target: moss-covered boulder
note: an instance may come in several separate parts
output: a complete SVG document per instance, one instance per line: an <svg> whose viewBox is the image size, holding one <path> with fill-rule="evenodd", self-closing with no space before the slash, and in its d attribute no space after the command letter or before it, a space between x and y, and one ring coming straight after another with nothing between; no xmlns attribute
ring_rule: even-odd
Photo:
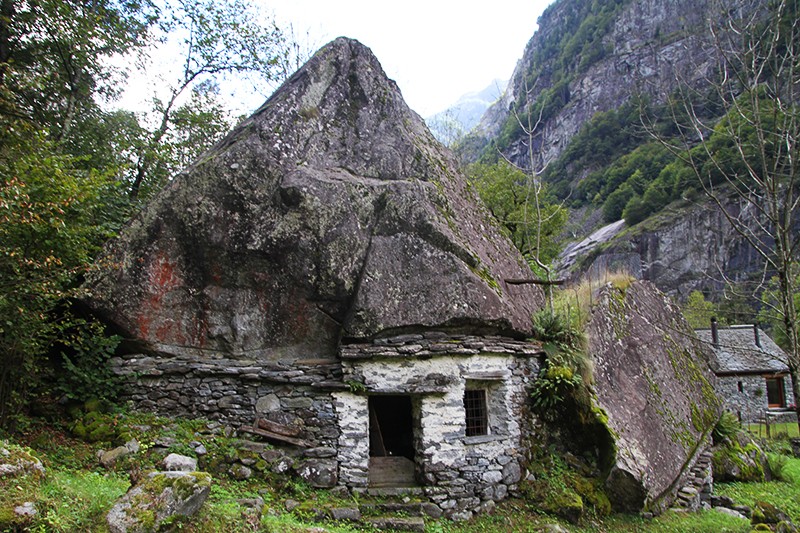
<svg viewBox="0 0 800 533"><path fill-rule="evenodd" d="M387 78L372 51L356 41L340 37L320 50L251 117L241 123L228 137L170 182L119 235L89 278L87 303L107 320L155 352L171 354L257 353L260 359L335 355L340 338L369 338L384 330L407 327L472 326L495 332L529 334L531 314L543 305L542 291L537 286L512 284L506 280L531 277L525 261L466 182L452 153L442 147L404 102L396 84Z"/></svg>
<svg viewBox="0 0 800 533"><path fill-rule="evenodd" d="M0 441L0 479L7 477L14 477L22 475L32 475L35 477L40 478L44 476L45 470L40 460L34 455L32 450L6 441Z"/></svg>
<svg viewBox="0 0 800 533"><path fill-rule="evenodd" d="M597 404L607 415L607 426L614 442L608 447L612 457L603 457L602 467L607 472L606 491L615 510L624 512L661 511L669 506L681 481L689 472L710 439L710 433L721 413L721 405L714 391L714 376L709 366L710 352L695 336L683 317L681 311L650 283L641 282L609 284L598 291L587 328L589 351L594 363L594 389Z"/></svg>
<svg viewBox="0 0 800 533"><path fill-rule="evenodd" d="M724 482L732 482L736 481L749 482L767 481L771 479L771 473L767 456L755 442L743 432L739 432L735 439L727 439L713 448L713 469L715 481Z"/></svg>
<svg viewBox="0 0 800 533"><path fill-rule="evenodd" d="M139 484L130 489L114 506L105 517L111 533L140 533L156 531L168 531L199 510L209 495L212 479L209 474L201 472L153 472Z"/></svg>

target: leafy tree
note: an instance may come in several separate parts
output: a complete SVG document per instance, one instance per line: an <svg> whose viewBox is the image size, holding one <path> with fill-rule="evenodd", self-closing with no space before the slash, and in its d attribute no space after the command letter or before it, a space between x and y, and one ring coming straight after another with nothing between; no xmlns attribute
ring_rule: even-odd
<svg viewBox="0 0 800 533"><path fill-rule="evenodd" d="M102 243L118 227L117 210L109 208L108 200L117 197L113 176L95 171L83 171L74 156L59 155L54 143L40 131L12 142L7 135L0 156L0 358L0 424L4 424L29 398L30 388L36 385L46 366L43 357L52 347L63 331L76 325L75 319L57 309L68 298L76 294L77 281Z"/></svg>
<svg viewBox="0 0 800 533"><path fill-rule="evenodd" d="M1 0L0 7L0 88L3 93L0 103L0 114L6 121L20 119L46 131L58 145L67 149L103 114L98 102L116 96L118 89L119 72L109 65L109 59L143 47L149 40L149 30L155 19L155 9L149 1L73 0L39 0L32 2L17 0Z"/></svg>
<svg viewBox="0 0 800 533"><path fill-rule="evenodd" d="M800 324L794 323L794 331L787 331L787 325L782 318L783 314L781 310L782 302L780 283L779 277L775 276L770 279L764 291L761 296L761 301L762 307L758 314L758 320L769 327L775 341L782 347L788 351L791 347L791 338L798 335L798 329L800 329ZM800 286L800 263L794 263L791 267L789 275L794 279L795 286ZM800 292L793 293L793 301L795 308L800 309Z"/></svg>
<svg viewBox="0 0 800 533"><path fill-rule="evenodd" d="M779 0L767 4L748 0L741 3L733 14L723 5L718 6L720 15L712 20L710 30L717 68L715 76L708 81L713 90L713 100L723 110L724 118L716 124L710 123L697 109L697 102L705 98L688 83L681 84L680 95L673 110L678 135L672 139L659 138L693 173L696 185L712 200L734 229L764 261L764 279L775 277L773 315L786 334L785 345L795 396L800 395L800 337L797 330L798 310L796 297L799 288L794 269L798 261L798 236L800 145L800 4L797 0Z"/></svg>
<svg viewBox="0 0 800 533"><path fill-rule="evenodd" d="M505 229L517 248L527 257L536 254L543 263L548 264L557 256L560 250L557 238L566 221L566 210L550 200L543 193L538 212L531 198L533 193L529 184L529 176L506 161L502 160L494 164L475 163L468 167L467 172L470 181L476 188L479 195L495 217ZM534 237L537 232L540 234L538 240Z"/></svg>
<svg viewBox="0 0 800 533"><path fill-rule="evenodd" d="M168 12L160 21L163 32L179 36L182 66L174 82L168 85L165 98L154 97L151 121L155 126L148 134L136 157L135 170L130 178L130 197L136 200L144 188L151 191L161 187L174 169L175 161L170 161L161 144L179 124L175 119L185 118L189 108L183 107L184 115L179 112L181 98L194 90L195 98L209 97L212 81L231 74L259 76L264 82L274 80L284 74L291 48L285 47L286 38L274 22L261 23L254 4L247 0L175 0L168 4ZM221 136L218 129L211 128L204 131L204 140L214 143ZM208 125L200 120L191 122L196 126ZM197 100L189 105L197 111ZM204 112L215 113L213 105ZM220 120L220 114L215 114L215 121ZM200 145L205 149L211 145Z"/></svg>
<svg viewBox="0 0 800 533"><path fill-rule="evenodd" d="M718 316L713 302L707 301L704 295L701 291L695 290L690 293L683 307L683 313L688 323L693 329L708 328L712 319Z"/></svg>

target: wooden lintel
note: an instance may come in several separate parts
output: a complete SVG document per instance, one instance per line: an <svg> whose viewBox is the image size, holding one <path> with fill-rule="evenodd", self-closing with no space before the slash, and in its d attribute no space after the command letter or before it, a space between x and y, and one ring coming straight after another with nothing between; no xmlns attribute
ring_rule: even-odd
<svg viewBox="0 0 800 533"><path fill-rule="evenodd" d="M244 426L239 429L242 431L260 436L270 440L281 442L304 448L308 448L312 445L304 440L274 433L253 427Z"/></svg>

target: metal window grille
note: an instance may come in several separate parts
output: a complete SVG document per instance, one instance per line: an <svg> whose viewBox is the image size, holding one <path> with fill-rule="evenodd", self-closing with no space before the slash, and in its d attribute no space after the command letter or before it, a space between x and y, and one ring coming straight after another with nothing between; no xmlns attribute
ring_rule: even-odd
<svg viewBox="0 0 800 533"><path fill-rule="evenodd" d="M464 405L466 417L466 436L488 435L488 416L485 390L466 390L464 396Z"/></svg>

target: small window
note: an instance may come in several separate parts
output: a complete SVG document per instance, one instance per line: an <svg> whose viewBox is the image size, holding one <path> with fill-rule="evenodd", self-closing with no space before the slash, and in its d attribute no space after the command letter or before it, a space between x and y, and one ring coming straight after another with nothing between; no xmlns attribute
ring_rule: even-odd
<svg viewBox="0 0 800 533"><path fill-rule="evenodd" d="M738 386L738 390L740 393L743 392L743 385L742 381L738 381L737 386Z"/></svg>
<svg viewBox="0 0 800 533"><path fill-rule="evenodd" d="M486 391L482 389L476 390L471 390L467 389L464 395L464 404L466 419L466 437L488 435L488 417L486 397Z"/></svg>
<svg viewBox="0 0 800 533"><path fill-rule="evenodd" d="M766 378L766 382L768 406L771 408L781 408L786 406L785 402L783 377L772 377L770 378Z"/></svg>

